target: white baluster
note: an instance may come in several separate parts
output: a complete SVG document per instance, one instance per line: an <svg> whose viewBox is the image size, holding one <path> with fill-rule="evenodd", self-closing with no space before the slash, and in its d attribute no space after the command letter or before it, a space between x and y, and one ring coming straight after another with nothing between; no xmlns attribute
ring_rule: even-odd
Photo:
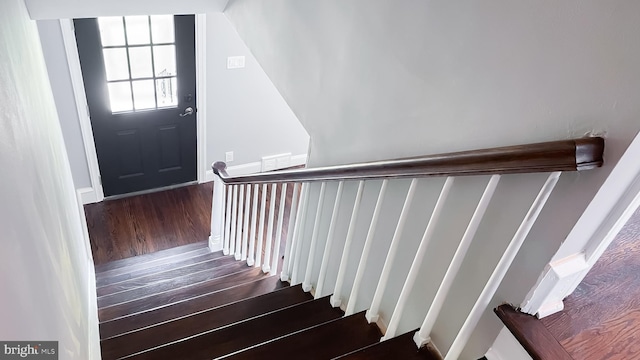
<svg viewBox="0 0 640 360"><path fill-rule="evenodd" d="M341 292L346 274L347 262L348 264L352 240L355 234L355 229L365 183L363 179L359 183L357 192L353 207L348 229L342 254L333 295L331 296L330 301L333 307L338 307L341 305Z"/></svg>
<svg viewBox="0 0 640 360"><path fill-rule="evenodd" d="M454 181L454 177L448 177L445 182L424 233L403 286L385 333L381 340L382 341L395 337L396 332L410 293L415 285L419 270L423 262L425 254L443 210L448 196Z"/></svg>
<svg viewBox="0 0 640 360"><path fill-rule="evenodd" d="M408 191L406 197L391 243L383 268L373 299L371 307L365 314L369 323L377 322L379 317L379 310L383 295L385 292L388 280L393 264L399 243L409 211L417 185L418 179L414 178L412 181Z"/></svg>
<svg viewBox="0 0 640 360"><path fill-rule="evenodd" d="M228 256L229 252L230 232L232 211L231 213L232 199L232 186L227 185L226 187L227 199L226 203L225 222L224 237L223 254Z"/></svg>
<svg viewBox="0 0 640 360"><path fill-rule="evenodd" d="M255 249L256 235L257 213L257 209L259 197L258 191L259 185L255 184L253 187L253 197L251 219L251 231L249 241L249 252L248 256L247 261L248 266L253 266L255 262Z"/></svg>
<svg viewBox="0 0 640 360"><path fill-rule="evenodd" d="M267 184L263 184L261 189L262 193L261 203L260 208L260 218L258 230L258 241L256 251L255 267L260 267L261 263L262 251L264 235L264 227L266 212L267 187Z"/></svg>
<svg viewBox="0 0 640 360"><path fill-rule="evenodd" d="M334 238L335 232L335 225L336 227L338 213L343 191L344 181L340 181L338 187L335 200L331 218L326 242L323 255L318 279L315 291L315 299L320 298L322 293L326 276L327 270L332 244Z"/></svg>
<svg viewBox="0 0 640 360"><path fill-rule="evenodd" d="M235 243L237 223L238 199L237 195L238 189L238 185L233 185L232 213L231 218L230 246L229 252L232 256L235 251Z"/></svg>
<svg viewBox="0 0 640 360"><path fill-rule="evenodd" d="M429 336L447 297L453 283L460 269L472 241L474 237L491 200L500 179L500 175L493 175L487 185L470 221L467 228L438 289L435 297L428 311L424 321L419 331L415 333L414 340L420 344L425 344L429 342Z"/></svg>
<svg viewBox="0 0 640 360"><path fill-rule="evenodd" d="M289 281L290 266L293 262L292 255L293 257L294 242L298 229L298 198L300 191L301 183L295 183L291 203L291 208L289 214L289 221L287 227L287 236L282 270L281 273L281 281Z"/></svg>
<svg viewBox="0 0 640 360"><path fill-rule="evenodd" d="M561 173L555 172L550 174L547 180L540 191L509 244L490 277L457 335L445 357L445 360L457 360L462 352L480 319L490 303L501 282L518 252L521 246L536 220L556 184ZM423 346L422 339L418 332L414 339L418 346Z"/></svg>
<svg viewBox="0 0 640 360"><path fill-rule="evenodd" d="M357 299L361 286L370 251L373 243L374 236L382 206L383 201L388 183L386 178L382 183L370 225L368 231L365 242L359 262L351 293L348 300L345 312L345 316L352 315L355 311L355 307ZM331 304L335 307L341 306L341 288L336 287L336 289L331 299Z"/></svg>
<svg viewBox="0 0 640 360"><path fill-rule="evenodd" d="M250 204L251 198L251 185L247 183L246 187L246 191L244 211L244 218L243 233L241 255L241 260L246 260L247 258L248 243L249 231Z"/></svg>
<svg viewBox="0 0 640 360"><path fill-rule="evenodd" d="M276 275L277 272L280 253L280 249L282 240L282 230L283 226L284 216L286 201L286 197L287 183L283 183L281 187L281 196L279 208L278 222L276 228L276 235L274 239L273 250L272 262L270 271L270 275Z"/></svg>
<svg viewBox="0 0 640 360"><path fill-rule="evenodd" d="M311 282L311 274L313 270L313 266L315 255L315 249L319 232L320 223L325 193L326 186L326 182L322 182L321 188L319 196L317 205L317 209L315 218L313 231L307 263L304 280L302 286L303 290L307 292L311 291L312 287Z"/></svg>
<svg viewBox="0 0 640 360"><path fill-rule="evenodd" d="M277 184L273 183L271 188L271 192L269 196L270 200L270 206L268 222L266 243L266 247L262 269L264 273L270 272L270 266L269 261L271 257L271 252L273 240L273 230L275 214L276 192L277 188Z"/></svg>
<svg viewBox="0 0 640 360"><path fill-rule="evenodd" d="M303 183L303 193L299 210L300 214L300 223L296 225L296 236L294 239L295 254L292 266L290 270L291 278L290 285L296 285L300 283L298 274L300 273L299 268L299 264L301 256L301 252L303 244L302 243L304 239L304 231L306 224L307 214L309 206L309 191L310 183Z"/></svg>
<svg viewBox="0 0 640 360"><path fill-rule="evenodd" d="M209 247L212 252L223 250L223 232L224 212L225 206L224 202L225 198L224 194L225 192L225 184L218 176L214 176L214 181L212 201L211 226L211 231L208 244Z"/></svg>
<svg viewBox="0 0 640 360"><path fill-rule="evenodd" d="M235 253L234 255L236 260L240 260L241 258L242 236L243 210L244 195L244 191L245 185L240 185L239 188L238 212L238 221L236 237Z"/></svg>

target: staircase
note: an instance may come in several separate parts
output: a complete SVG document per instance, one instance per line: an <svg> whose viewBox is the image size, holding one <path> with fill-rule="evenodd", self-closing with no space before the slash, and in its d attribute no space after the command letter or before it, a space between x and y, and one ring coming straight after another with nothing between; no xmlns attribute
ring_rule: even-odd
<svg viewBox="0 0 640 360"><path fill-rule="evenodd" d="M487 348L470 349L466 348L483 315L490 311L493 298L563 171L589 170L602 165L603 138L587 138L321 168L287 170L230 177L223 162L215 163L211 231L209 243L198 243L103 265L96 268L102 354L104 359L273 359L478 359ZM515 180L508 174L549 173L535 186L536 196L519 209L505 188L498 187L503 175L507 184ZM484 224L485 228L510 228L498 237L502 241L499 259L481 272L476 264L488 257L472 247L474 240L485 248L496 235L475 237ZM461 215L459 198L469 200L470 186L477 188L465 217ZM502 224L505 207L517 216ZM443 236L437 228L457 229L454 235ZM424 197L427 190L440 195ZM467 291L471 284L478 284L475 291ZM424 290L425 285L431 290L431 298ZM453 334L447 327L456 326Z"/></svg>
<svg viewBox="0 0 640 360"><path fill-rule="evenodd" d="M272 276L220 252L210 252L206 242L201 242L154 253L112 262L96 268L102 359L208 359L221 358L244 359L335 359L435 359L427 350L417 350L412 339L413 332L381 343L382 334L375 324L369 324L362 312L345 317L342 310L332 307L327 296L315 300L311 294L303 291L300 285L290 286L276 276Z"/></svg>

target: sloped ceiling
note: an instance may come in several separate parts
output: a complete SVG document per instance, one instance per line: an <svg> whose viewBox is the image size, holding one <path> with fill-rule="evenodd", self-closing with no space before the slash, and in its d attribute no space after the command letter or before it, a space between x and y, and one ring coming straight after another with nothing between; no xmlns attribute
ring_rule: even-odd
<svg viewBox="0 0 640 360"><path fill-rule="evenodd" d="M212 12L222 12L226 6L228 0L123 0L111 0L107 1L101 0L25 0L30 16L34 20L72 18L80 18L104 16L141 15L170 14L192 14Z"/></svg>

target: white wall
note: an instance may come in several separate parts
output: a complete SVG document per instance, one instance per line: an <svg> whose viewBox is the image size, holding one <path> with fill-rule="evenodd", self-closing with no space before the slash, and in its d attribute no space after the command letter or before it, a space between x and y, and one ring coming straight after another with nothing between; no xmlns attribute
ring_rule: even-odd
<svg viewBox="0 0 640 360"><path fill-rule="evenodd" d="M53 94L63 135L76 189L91 187L91 183L78 116L65 49L61 46L62 36L59 21L55 20L37 21L43 52L45 58L51 87L55 90Z"/></svg>
<svg viewBox="0 0 640 360"><path fill-rule="evenodd" d="M0 338L4 340L59 340L60 359L99 359L99 346L96 302L90 295L95 293L94 270L89 247L83 236L83 227L62 135L41 49L35 22L29 19L24 3L20 0L7 0L0 6L0 166L5 170L0 178L0 225L3 233L0 255L0 319Z"/></svg>
<svg viewBox="0 0 640 360"><path fill-rule="evenodd" d="M301 0L231 0L225 13L312 138L310 166L389 158L580 137L588 133L606 134L605 167L594 171L564 174L490 306L523 299L639 129L640 105L636 98L640 90L640 44L632 35L640 33L636 16L640 11L640 3L619 0L606 2L592 0L575 3L550 1L518 2L495 0L480 3L467 0L449 2L410 0L401 1L381 0L323 1ZM487 266L492 266L515 229L510 229L526 211L526 201L531 201L544 179L537 175L505 177L497 193L502 194L487 213L487 226L479 231L474 255L462 271L473 275L457 290L437 327L436 343L445 351L461 321L462 309L468 309L487 276ZM492 312L487 311L462 358L472 358L486 351L497 335L501 325ZM393 222L381 226L381 231L392 232ZM412 317L420 318L419 308L410 308ZM416 226L411 236L419 236L421 230ZM435 181L429 186L435 190L440 184ZM482 185L480 176L475 186Z"/></svg>
<svg viewBox="0 0 640 360"><path fill-rule="evenodd" d="M260 161L262 156L290 153L294 155L306 154L308 150L309 137L305 130L225 16L221 13L207 13L207 113L208 118L207 129L207 167L216 161L225 161L225 151L234 151L234 161L227 165L231 166ZM246 56L245 68L228 70L226 66L228 56Z"/></svg>
<svg viewBox="0 0 640 360"><path fill-rule="evenodd" d="M308 152L309 136L296 117L228 21L221 13L207 13L206 69L207 117L207 163L205 171L209 170L212 162L225 160L225 152L234 150L234 160L228 166L235 166L258 162L264 156L288 153L294 155L304 155ZM63 41L58 20L37 20L42 35L43 49L57 106L74 177L76 189L91 187L89 174L69 72L67 67ZM246 68L226 70L227 56L246 56Z"/></svg>

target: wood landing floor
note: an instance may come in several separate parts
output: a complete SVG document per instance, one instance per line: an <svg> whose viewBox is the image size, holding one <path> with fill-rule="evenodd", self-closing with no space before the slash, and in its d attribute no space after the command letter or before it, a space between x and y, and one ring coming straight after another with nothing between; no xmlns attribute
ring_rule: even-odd
<svg viewBox="0 0 640 360"><path fill-rule="evenodd" d="M565 300L565 310L541 320L544 325L569 353L575 359L592 359L623 360L640 359L640 208L628 222L574 293Z"/></svg>
<svg viewBox="0 0 640 360"><path fill-rule="evenodd" d="M89 204L84 207L86 216L90 241L95 265L100 265L113 261L207 240L210 233L210 222L213 182L188 186L175 189L113 200L109 200L94 204ZM285 207L285 216L284 223L287 224L292 201L293 186L288 186ZM276 195L275 213L278 214L281 187L279 184ZM287 226L283 226L282 238L286 240ZM268 210L270 196L268 196L266 206ZM281 254L284 246L284 240L281 245Z"/></svg>

